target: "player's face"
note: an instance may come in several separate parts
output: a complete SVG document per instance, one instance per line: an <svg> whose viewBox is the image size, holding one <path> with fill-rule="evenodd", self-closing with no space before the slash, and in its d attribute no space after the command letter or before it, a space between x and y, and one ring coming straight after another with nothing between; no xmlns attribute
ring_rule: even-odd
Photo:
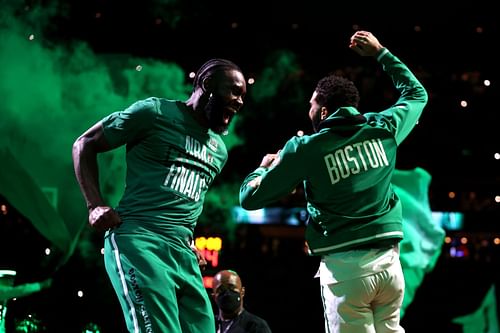
<svg viewBox="0 0 500 333"><path fill-rule="evenodd" d="M318 132L319 126L320 121L321 123L321 106L317 103L316 99L317 93L315 90L310 100L310 102L309 117L311 121L314 131Z"/></svg>
<svg viewBox="0 0 500 333"><path fill-rule="evenodd" d="M214 75L214 89L212 92L204 109L209 123L209 127L215 132L219 134L227 134L228 128L233 118L243 105L243 100L246 94L246 82L241 72L234 70L228 70Z"/></svg>

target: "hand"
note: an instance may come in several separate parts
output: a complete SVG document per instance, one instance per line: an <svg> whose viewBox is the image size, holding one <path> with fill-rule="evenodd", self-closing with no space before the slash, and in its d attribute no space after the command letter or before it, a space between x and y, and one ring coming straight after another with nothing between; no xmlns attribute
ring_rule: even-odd
<svg viewBox="0 0 500 333"><path fill-rule="evenodd" d="M98 206L90 210L89 215L89 223L91 227L99 231L105 231L121 224L121 220L119 216L111 207L105 206Z"/></svg>
<svg viewBox="0 0 500 333"><path fill-rule="evenodd" d="M207 262L204 256L201 251L200 252L193 242L191 245L191 248L195 254L197 258L199 266L202 271L206 269L207 263Z"/></svg>
<svg viewBox="0 0 500 333"><path fill-rule="evenodd" d="M362 56L376 56L380 51L383 47L379 42L377 38L371 33L366 31L357 31L351 38L349 48L350 48Z"/></svg>
<svg viewBox="0 0 500 333"><path fill-rule="evenodd" d="M279 163L280 161L279 150L277 153L273 154L266 154L262 160L260 166L261 167L268 168L273 167Z"/></svg>
<svg viewBox="0 0 500 333"><path fill-rule="evenodd" d="M276 166L280 161L280 156L279 154L281 150L280 149L277 153L273 154L266 154L262 160L259 166L260 167L266 168L270 168ZM259 176L248 182L247 186L252 187L250 188L255 188L259 187L261 183L262 177Z"/></svg>

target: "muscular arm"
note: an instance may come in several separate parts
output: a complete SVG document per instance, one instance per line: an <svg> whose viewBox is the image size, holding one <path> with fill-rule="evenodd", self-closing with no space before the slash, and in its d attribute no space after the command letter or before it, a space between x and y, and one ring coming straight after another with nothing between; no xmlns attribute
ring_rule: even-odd
<svg viewBox="0 0 500 333"><path fill-rule="evenodd" d="M97 157L98 153L105 152L115 148L107 142L100 122L90 128L79 137L73 144L72 155L75 174L89 211L89 224L100 231L106 230L120 223L118 215L109 207L105 204L100 191L99 176Z"/></svg>
<svg viewBox="0 0 500 333"><path fill-rule="evenodd" d="M97 154L103 152L111 150L112 148L107 142L104 136L101 123L97 123L81 135L73 144L72 155L75 173L78 182L89 209L91 209L104 204L100 191L99 184L99 175L97 161Z"/></svg>

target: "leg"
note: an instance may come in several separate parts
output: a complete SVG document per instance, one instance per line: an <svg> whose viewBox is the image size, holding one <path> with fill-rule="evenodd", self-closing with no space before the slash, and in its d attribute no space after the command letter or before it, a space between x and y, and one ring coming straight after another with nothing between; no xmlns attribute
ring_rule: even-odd
<svg viewBox="0 0 500 333"><path fill-rule="evenodd" d="M110 233L105 240L105 261L106 269L121 305L128 331L136 333L153 332L182 332L180 325L176 294L179 287L175 275L176 267L175 250L160 238L149 234L120 234Z"/></svg>
<svg viewBox="0 0 500 333"><path fill-rule="evenodd" d="M327 285L321 285L322 296L325 316L325 331L328 333L375 333L374 321L370 304L372 297L376 290L376 286L373 282L370 275L369 277L357 278Z"/></svg>
<svg viewBox="0 0 500 333"><path fill-rule="evenodd" d="M404 333L405 331L400 325L400 311L403 301L405 286L404 276L399 261L397 261L390 267L384 271L377 274L379 289L377 296L373 302L373 308L376 331L383 333Z"/></svg>
<svg viewBox="0 0 500 333"><path fill-rule="evenodd" d="M191 249L182 254L183 261L181 265L181 270L180 274L184 284L182 291L178 294L179 310L179 318L182 329L182 332L197 333L215 333L215 326L214 311L211 304L209 296L203 284L202 277L196 256Z"/></svg>

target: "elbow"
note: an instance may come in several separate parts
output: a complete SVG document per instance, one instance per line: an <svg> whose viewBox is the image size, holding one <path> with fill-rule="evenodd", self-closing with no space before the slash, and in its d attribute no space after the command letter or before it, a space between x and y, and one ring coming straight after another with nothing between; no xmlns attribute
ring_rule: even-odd
<svg viewBox="0 0 500 333"><path fill-rule="evenodd" d="M429 100L428 94L426 90L423 86L417 86L413 87L410 94L403 99L405 99L412 102L415 105L421 105L421 107L424 107L428 102L428 98Z"/></svg>
<svg viewBox="0 0 500 333"><path fill-rule="evenodd" d="M82 154L82 153L86 148L88 146L84 136L81 136L75 140L72 147L72 153L73 159L77 158L78 156Z"/></svg>
<svg viewBox="0 0 500 333"><path fill-rule="evenodd" d="M240 205L243 209L248 210L254 210L257 208L255 208L250 204L249 204L247 200L243 200L245 201L240 201Z"/></svg>
<svg viewBox="0 0 500 333"><path fill-rule="evenodd" d="M424 87L422 90L422 99L423 103L427 104L429 99L428 93Z"/></svg>
<svg viewBox="0 0 500 333"><path fill-rule="evenodd" d="M72 157L74 162L80 160L82 157L87 156L97 155L92 139L84 135L82 135L74 141L72 148Z"/></svg>
<svg viewBox="0 0 500 333"><path fill-rule="evenodd" d="M256 210L262 208L254 202L253 203L250 196L244 196L240 195L239 202L240 200L240 205L243 209L248 210Z"/></svg>
<svg viewBox="0 0 500 333"><path fill-rule="evenodd" d="M419 84L418 89L419 90L415 89L415 98L419 100L424 104L427 104L429 98L428 93L424 86L420 85Z"/></svg>
<svg viewBox="0 0 500 333"><path fill-rule="evenodd" d="M83 141L82 137L79 137L79 138L75 140L72 146L72 153L73 159L80 154L83 149L82 148L84 144L83 145Z"/></svg>
<svg viewBox="0 0 500 333"><path fill-rule="evenodd" d="M240 193L239 202L241 207L246 210L251 210L251 209L247 207L249 207L248 200L245 198L241 196L241 195Z"/></svg>

